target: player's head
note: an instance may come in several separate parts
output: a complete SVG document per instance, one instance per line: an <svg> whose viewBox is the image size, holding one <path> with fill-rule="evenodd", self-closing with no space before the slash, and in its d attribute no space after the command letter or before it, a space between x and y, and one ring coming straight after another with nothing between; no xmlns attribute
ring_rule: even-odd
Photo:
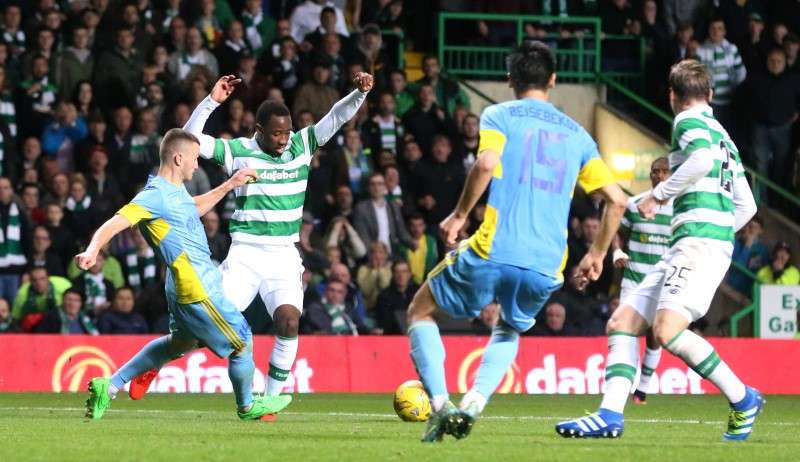
<svg viewBox="0 0 800 462"><path fill-rule="evenodd" d="M706 104L713 96L711 78L707 67L698 61L691 59L686 59L672 66L669 76L670 100L670 104L674 113L677 114L691 106L699 103Z"/></svg>
<svg viewBox="0 0 800 462"><path fill-rule="evenodd" d="M547 45L539 41L526 40L507 58L509 83L519 98L525 91L534 90L546 91L555 86L555 75L556 63L553 53Z"/></svg>
<svg viewBox="0 0 800 462"><path fill-rule="evenodd" d="M172 169L177 169L180 173L183 180L190 180L198 167L198 160L200 148L200 143L197 137L189 132L179 128L172 128L165 134L160 146L160 159L162 168L166 167Z"/></svg>
<svg viewBox="0 0 800 462"><path fill-rule="evenodd" d="M256 114L256 138L261 149L269 153L275 153L281 156L288 145L292 124L291 116L288 108L284 103L269 99L261 103Z"/></svg>
<svg viewBox="0 0 800 462"><path fill-rule="evenodd" d="M651 182L653 187L664 181L669 177L671 173L669 165L669 162L667 157L662 156L654 160L651 165L650 172L650 176Z"/></svg>

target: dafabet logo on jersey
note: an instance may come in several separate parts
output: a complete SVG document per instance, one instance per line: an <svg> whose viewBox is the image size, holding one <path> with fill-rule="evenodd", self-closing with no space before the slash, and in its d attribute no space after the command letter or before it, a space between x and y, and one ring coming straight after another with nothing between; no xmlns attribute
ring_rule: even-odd
<svg viewBox="0 0 800 462"><path fill-rule="evenodd" d="M84 345L67 348L57 359L54 364L52 374L52 390L56 392L67 391L73 392L82 391L89 380L94 377L108 377L116 368L115 363L104 351L96 347Z"/></svg>

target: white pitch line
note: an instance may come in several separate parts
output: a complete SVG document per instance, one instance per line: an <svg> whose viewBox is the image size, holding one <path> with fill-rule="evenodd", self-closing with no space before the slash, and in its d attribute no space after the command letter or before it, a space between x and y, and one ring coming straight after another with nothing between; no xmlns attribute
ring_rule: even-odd
<svg viewBox="0 0 800 462"><path fill-rule="evenodd" d="M281 413L282 415L324 417L358 417L396 419L396 415L387 413L330 412L294 412L290 411ZM224 414L224 411L193 410L133 409L111 409L112 413L167 414ZM713 420L703 421L691 419L654 419L624 419L628 422L634 423L665 424L710 425L722 425L728 422ZM573 418L562 416L501 416L489 415L480 418L484 420L509 421L549 421L556 422ZM83 412L86 408L78 407L0 407L0 411L36 411L59 412ZM757 422L761 425L786 426L800 426L800 422L768 422Z"/></svg>

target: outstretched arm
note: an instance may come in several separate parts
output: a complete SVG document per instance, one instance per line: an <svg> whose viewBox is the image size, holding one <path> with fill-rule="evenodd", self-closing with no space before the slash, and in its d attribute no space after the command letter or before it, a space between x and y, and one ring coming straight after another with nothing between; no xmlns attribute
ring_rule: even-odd
<svg viewBox="0 0 800 462"><path fill-rule="evenodd" d="M86 270L95 264L96 258L99 251L116 235L127 228L131 227L134 224L124 215L117 213L97 229L85 251L75 256L76 262L79 268Z"/></svg>
<svg viewBox="0 0 800 462"><path fill-rule="evenodd" d="M314 126L314 132L319 146L326 144L341 127L353 117L354 117L365 100L368 93L372 88L374 83L374 79L370 74L364 73L359 73L354 80L354 84L358 88L337 102L327 114L321 118L319 122Z"/></svg>
<svg viewBox="0 0 800 462"><path fill-rule="evenodd" d="M257 179L257 172L253 169L240 169L231 177L226 181L217 187L204 194L193 197L199 214L201 217L210 211L219 201L223 199L228 192L247 183Z"/></svg>
<svg viewBox="0 0 800 462"><path fill-rule="evenodd" d="M215 144L215 139L212 137L203 133L203 130L208 119L212 112L232 94L236 86L241 80L232 75L228 75L220 78L216 83L210 94L195 108L183 129L198 137L200 141L200 155L204 158L212 158L214 154Z"/></svg>

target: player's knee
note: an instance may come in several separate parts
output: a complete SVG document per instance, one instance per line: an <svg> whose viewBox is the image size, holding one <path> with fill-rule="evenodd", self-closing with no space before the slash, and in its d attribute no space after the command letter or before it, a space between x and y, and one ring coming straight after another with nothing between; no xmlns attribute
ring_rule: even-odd
<svg viewBox="0 0 800 462"><path fill-rule="evenodd" d="M175 358L177 358L194 349L197 347L197 342L194 340L178 338L173 335L170 335L170 346Z"/></svg>
<svg viewBox="0 0 800 462"><path fill-rule="evenodd" d="M252 352L253 350L252 346L252 342L247 342L241 349L233 351L230 356L232 358L245 358L248 356L252 356Z"/></svg>
<svg viewBox="0 0 800 462"><path fill-rule="evenodd" d="M655 323L653 327L653 336L658 345L665 346L677 333L674 328L663 323Z"/></svg>
<svg viewBox="0 0 800 462"><path fill-rule="evenodd" d="M274 314L275 329L277 334L284 337L296 337L299 332L299 325L301 313L298 309L290 305L282 305L277 308Z"/></svg>
<svg viewBox="0 0 800 462"><path fill-rule="evenodd" d="M409 324L413 322L428 320L433 320L433 315L437 309L437 305L433 298L429 288L426 283L422 287L415 295L408 307L406 315L407 321Z"/></svg>

